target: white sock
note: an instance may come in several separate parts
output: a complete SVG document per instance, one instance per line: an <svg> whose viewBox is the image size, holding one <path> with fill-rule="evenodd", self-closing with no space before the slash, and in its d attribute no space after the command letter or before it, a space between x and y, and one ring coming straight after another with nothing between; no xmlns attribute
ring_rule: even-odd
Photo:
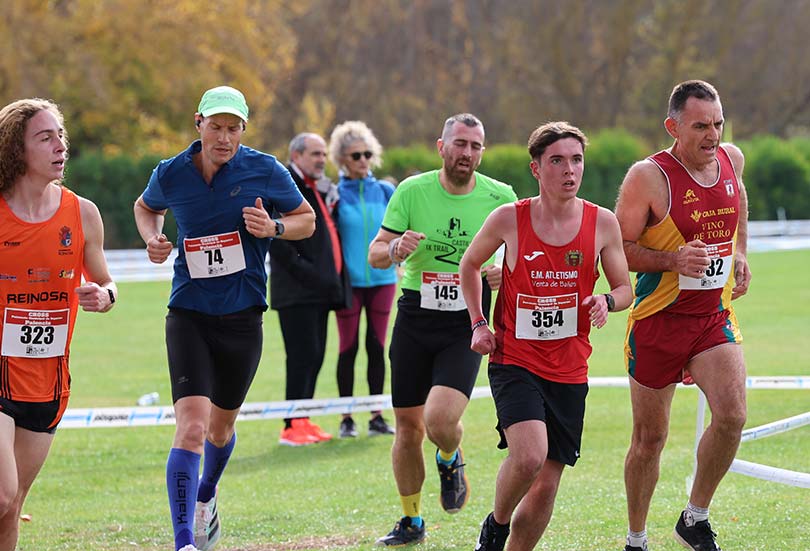
<svg viewBox="0 0 810 551"><path fill-rule="evenodd" d="M638 547L646 551L647 549L647 536L646 529L639 532L635 532L631 530L628 530L627 541L627 545L633 547Z"/></svg>
<svg viewBox="0 0 810 551"><path fill-rule="evenodd" d="M709 508L704 508L698 507L694 505L690 501L687 505L686 510L687 514L685 520L688 527L698 522L707 520L709 516ZM689 518L691 515L692 523L689 522Z"/></svg>

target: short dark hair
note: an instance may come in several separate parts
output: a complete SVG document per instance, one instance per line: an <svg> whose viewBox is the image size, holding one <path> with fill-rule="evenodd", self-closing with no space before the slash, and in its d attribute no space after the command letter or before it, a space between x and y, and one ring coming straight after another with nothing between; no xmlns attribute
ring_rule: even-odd
<svg viewBox="0 0 810 551"><path fill-rule="evenodd" d="M667 116L676 120L683 110L687 100L691 97L702 100L714 101L719 99L719 94L713 85L701 80L689 80L676 85L670 95Z"/></svg>
<svg viewBox="0 0 810 551"><path fill-rule="evenodd" d="M557 121L543 124L534 130L531 134L528 141L528 151L532 160L539 160L542 155L548 147L557 141L567 138L573 138L580 142L584 151L588 143L587 136L578 128L565 121Z"/></svg>
<svg viewBox="0 0 810 551"><path fill-rule="evenodd" d="M441 137L443 141L446 141L446 137L452 128L457 123L461 123L471 128L479 126L483 129L483 124L477 117L469 113L460 113L447 118L444 125Z"/></svg>

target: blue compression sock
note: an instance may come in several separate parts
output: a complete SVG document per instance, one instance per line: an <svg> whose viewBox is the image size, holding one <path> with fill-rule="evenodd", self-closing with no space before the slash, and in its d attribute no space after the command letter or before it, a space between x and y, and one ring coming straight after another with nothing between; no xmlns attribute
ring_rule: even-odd
<svg viewBox="0 0 810 551"><path fill-rule="evenodd" d="M203 470L200 478L196 501L207 502L214 496L217 484L220 479L235 446L236 440L236 434L235 431L230 441L223 448L218 448L207 440L205 442L203 460Z"/></svg>
<svg viewBox="0 0 810 551"><path fill-rule="evenodd" d="M169 453L166 469L166 482L175 540L175 548L180 549L186 545L194 544L193 529L194 514L196 501L200 455L184 449L172 448Z"/></svg>

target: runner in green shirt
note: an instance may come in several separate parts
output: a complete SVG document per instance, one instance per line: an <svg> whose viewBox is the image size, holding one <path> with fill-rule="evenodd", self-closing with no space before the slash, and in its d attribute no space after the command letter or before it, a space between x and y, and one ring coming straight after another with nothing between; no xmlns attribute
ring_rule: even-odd
<svg viewBox="0 0 810 551"><path fill-rule="evenodd" d="M497 207L518 200L511 187L476 172L484 150L484 127L472 114L458 114L447 119L437 147L444 164L441 169L409 178L401 183L389 202L381 229L369 247L369 262L373 267L386 268L392 264L405 262L405 271L390 348L392 379L392 398L396 423L396 434L392 452L393 466L404 514L389 534L376 541L379 546L400 546L420 542L425 536L425 526L421 514L421 488L425 477L422 445L425 435L437 446L436 462L441 482L440 504L449 513L456 513L465 505L469 494L460 444L463 433L461 418L473 389L482 357L470 349L471 329L458 274L461 257L489 214ZM484 312L488 312L492 291L499 287L502 270L490 260L482 269Z"/></svg>

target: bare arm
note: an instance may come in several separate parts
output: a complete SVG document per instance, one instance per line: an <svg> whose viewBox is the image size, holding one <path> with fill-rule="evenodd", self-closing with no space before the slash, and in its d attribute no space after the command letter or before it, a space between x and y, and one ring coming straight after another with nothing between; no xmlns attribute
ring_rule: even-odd
<svg viewBox="0 0 810 551"><path fill-rule="evenodd" d="M507 243L507 251L514 240L511 234L516 233L515 206L511 204L499 207L489 215L465 252L460 262L459 269L462 290L471 322L475 325L471 343L471 349L481 354L490 354L495 348L495 336L486 324L476 324L484 318L482 304L482 280L481 276L482 266L495 252L503 243Z"/></svg>
<svg viewBox="0 0 810 551"><path fill-rule="evenodd" d="M369 246L368 259L370 265L375 268L382 269L388 268L394 263L401 263L416 250L420 241L426 238L424 233L407 230L401 235L400 235L381 228Z"/></svg>
<svg viewBox="0 0 810 551"><path fill-rule="evenodd" d="M740 209L738 221L736 246L734 264L735 285L732 291L732 301L746 294L752 277L747 259L748 207L747 191L743 183L744 156L740 149L731 144L723 144L732 162L739 185L740 197Z"/></svg>
<svg viewBox="0 0 810 551"><path fill-rule="evenodd" d="M166 236L162 233L165 217L165 210L161 211L155 211L148 207L143 200L143 195L136 200L134 207L134 215L138 231L146 245L148 257L151 262L159 264L164 262L172 252L172 243L167 240Z"/></svg>
<svg viewBox="0 0 810 551"><path fill-rule="evenodd" d="M284 227L284 233L280 236L276 236L276 225L263 205L261 199L257 198L253 207L243 207L243 217L245 221L247 231L256 237L261 238L271 237L286 240L298 240L308 238L315 232L315 212L307 201L303 200L296 209L282 214Z"/></svg>
<svg viewBox="0 0 810 551"><path fill-rule="evenodd" d="M110 275L103 249L104 235L103 222L99 211L95 204L85 198L80 198L80 207L83 231L85 239L83 272L86 280L85 284L76 289L80 305L85 311L96 312L107 312L113 307L114 301L110 298L110 290L117 299L118 292L117 288Z"/></svg>
<svg viewBox="0 0 810 551"><path fill-rule="evenodd" d="M619 225L614 215L606 209L600 208L597 221L597 245L599 252L599 258L610 288L610 293L614 300L614 311L620 311L626 309L631 303L633 299L633 293L628 272L628 267L623 247ZM590 306L590 321L596 327L602 327L607 321L608 307L605 295L586 297L583 301L583 305Z"/></svg>
<svg viewBox="0 0 810 551"><path fill-rule="evenodd" d="M629 269L635 272L656 272L673 271L692 277L699 277L710 263L704 242L697 240L691 241L676 252L650 249L639 245L638 241L647 226L660 222L666 215L669 205L668 192L665 179L658 169L651 161L646 160L637 163L629 170L621 186L616 206L616 216L620 226L624 249Z"/></svg>

